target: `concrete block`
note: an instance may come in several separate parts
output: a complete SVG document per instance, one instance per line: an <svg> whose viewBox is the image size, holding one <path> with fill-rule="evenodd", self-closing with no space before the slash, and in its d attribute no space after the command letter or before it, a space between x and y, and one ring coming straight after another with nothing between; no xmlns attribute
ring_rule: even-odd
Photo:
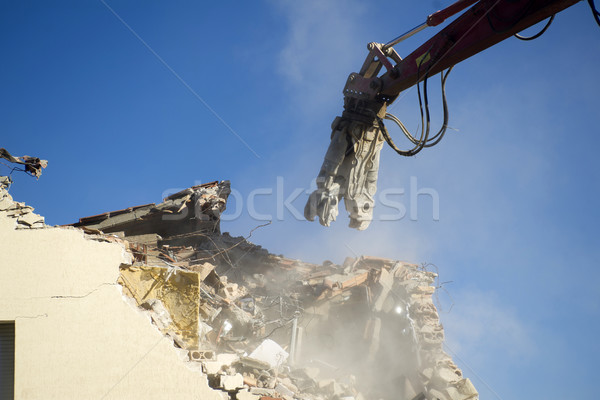
<svg viewBox="0 0 600 400"><path fill-rule="evenodd" d="M478 397L478 393L476 389L472 383L468 378L465 378L458 382L456 386L458 390L459 393L463 396L462 399L467 400L473 399L477 399Z"/></svg>
<svg viewBox="0 0 600 400"><path fill-rule="evenodd" d="M448 386L448 384L454 383L462 379L456 373L456 372L449 368L443 367L439 367L434 370L434 373L432 379L432 384L439 388L442 388Z"/></svg>
<svg viewBox="0 0 600 400"><path fill-rule="evenodd" d="M429 400L451 400L453 399L448 399L447 395L435 389L431 389L428 391L427 398Z"/></svg>
<svg viewBox="0 0 600 400"><path fill-rule="evenodd" d="M225 353L221 354L216 354L216 361L203 361L204 372L209 375L215 375L226 367L228 367L239 360L239 358L236 354Z"/></svg>
<svg viewBox="0 0 600 400"><path fill-rule="evenodd" d="M217 361L222 363L225 365L229 366L238 361L239 359L238 355L231 353L220 353L222 354L217 354L216 359Z"/></svg>
<svg viewBox="0 0 600 400"><path fill-rule="evenodd" d="M189 353L189 357L190 361L216 361L216 356L214 351L210 350L203 350L200 349L196 350L190 350Z"/></svg>
<svg viewBox="0 0 600 400"><path fill-rule="evenodd" d="M237 400L260 400L262 396L249 392L247 389L243 389L236 393L235 398Z"/></svg>
<svg viewBox="0 0 600 400"><path fill-rule="evenodd" d="M220 375L219 380L220 378L219 385L223 390L228 391L233 391L244 386L243 380L243 376L238 373L234 375Z"/></svg>

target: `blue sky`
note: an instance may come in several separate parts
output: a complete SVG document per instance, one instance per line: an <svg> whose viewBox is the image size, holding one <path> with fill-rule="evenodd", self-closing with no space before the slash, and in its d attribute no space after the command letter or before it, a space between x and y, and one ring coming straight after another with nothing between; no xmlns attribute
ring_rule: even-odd
<svg viewBox="0 0 600 400"><path fill-rule="evenodd" d="M75 222L79 217L161 200L165 193L201 182L230 179L238 197L229 204L228 220L221 229L242 236L261 223L251 215L271 214L273 223L254 232L251 240L276 253L316 262L366 254L436 265L443 285L439 298L449 349L485 399L539 399L594 398L600 327L600 255L597 228L600 169L597 165L599 92L600 33L585 2L560 13L546 34L531 43L510 39L456 66L447 83L451 130L439 145L412 158L402 158L383 148L379 192L403 206L407 214L398 221L381 221L400 210L377 203L373 225L364 233L348 229L344 210L330 229L298 219L290 208L278 208L278 199L301 193L292 203L300 213L329 141L330 123L342 111L342 89L348 74L360 69L369 41L385 42L424 21L425 17L451 1L360 2L355 0L232 2L139 2L107 0L107 4L165 61L164 65L101 1L0 2L0 126L3 146L15 155L35 155L50 161L39 182L24 175L15 175L12 196L35 207L51 225ZM416 90L409 90L390 109L414 131L418 118ZM396 47L404 56L437 31L433 27ZM421 194L411 204L411 178L418 190L434 190L439 199L439 220L433 220L433 197ZM439 100L433 103L433 124L441 123ZM439 95L438 79L431 79L431 97ZM208 104L236 133L231 132L203 103Z"/></svg>

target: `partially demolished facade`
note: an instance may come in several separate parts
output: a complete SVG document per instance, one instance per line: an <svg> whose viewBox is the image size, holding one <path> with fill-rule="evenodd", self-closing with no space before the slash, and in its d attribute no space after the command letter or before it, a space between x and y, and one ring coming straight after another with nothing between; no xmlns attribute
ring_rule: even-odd
<svg viewBox="0 0 600 400"><path fill-rule="evenodd" d="M274 255L243 238L221 233L219 221L230 192L228 180L195 186L167 197L163 202L82 218L70 227L52 229L84 230L86 239L121 246L131 259L120 264L117 282L123 297L151 320L153 329L169 340L178 353L186 355L186 366L198 370L219 398L268 400L275 399L419 399L462 400L478 398L476 390L442 348L444 334L432 299L436 274L414 264L366 256L346 259L340 266L329 262L318 265ZM15 218L14 206L0 210L0 218ZM40 221L29 218L32 228Z"/></svg>

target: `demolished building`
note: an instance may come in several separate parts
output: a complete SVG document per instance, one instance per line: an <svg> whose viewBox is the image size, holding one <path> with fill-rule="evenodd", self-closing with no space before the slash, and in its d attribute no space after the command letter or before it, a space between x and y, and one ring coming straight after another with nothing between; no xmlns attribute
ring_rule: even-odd
<svg viewBox="0 0 600 400"><path fill-rule="evenodd" d="M90 398L107 393L103 398L140 398L133 387L144 382L143 398L168 398L263 399L426 399L455 400L478 399L477 391L442 348L444 333L432 298L436 274L416 264L367 256L346 259L340 266L329 262L319 265L275 255L243 238L220 232L220 215L225 209L230 189L228 180L194 186L165 198L161 203L143 205L83 218L70 226L50 227L26 205L12 200L5 187L0 190L0 238L8 280L1 283L0 321L13 321L16 340L25 345L15 348L15 399L39 398L42 389L44 398L74 398L64 392L69 385L62 376L68 373L75 382L85 382L85 389L76 388L76 398ZM42 384L27 376L30 368L41 373L40 365L32 367L36 356L23 354L32 351L48 368L48 356L77 367L57 368ZM104 383L88 384L90 369L97 370ZM34 334L53 332L34 344ZM75 345L70 349L66 339Z"/></svg>

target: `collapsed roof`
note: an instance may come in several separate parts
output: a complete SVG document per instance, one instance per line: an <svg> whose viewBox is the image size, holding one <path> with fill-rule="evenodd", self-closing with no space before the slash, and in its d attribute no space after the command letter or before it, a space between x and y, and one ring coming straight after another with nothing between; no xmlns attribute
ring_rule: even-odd
<svg viewBox="0 0 600 400"><path fill-rule="evenodd" d="M365 256L346 259L340 266L329 262L317 265L274 255L244 238L221 234L219 222L230 192L230 182L222 181L195 186L167 197L162 203L144 205L84 218L73 224L100 240L124 240L135 259L134 265L122 265L120 281L124 293L150 315L157 329L172 338L175 346L188 350L190 361L201 363L212 387L227 392L232 399L425 399L455 400L478 399L477 391L442 349L444 334L432 296L437 275L420 266L399 261Z"/></svg>

